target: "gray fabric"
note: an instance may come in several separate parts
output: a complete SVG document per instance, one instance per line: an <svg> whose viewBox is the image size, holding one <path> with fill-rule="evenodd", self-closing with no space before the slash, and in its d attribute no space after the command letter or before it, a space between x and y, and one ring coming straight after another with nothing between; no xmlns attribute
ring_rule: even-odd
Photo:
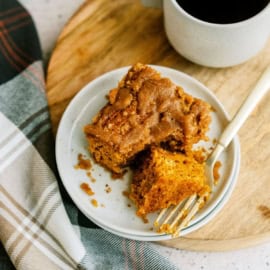
<svg viewBox="0 0 270 270"><path fill-rule="evenodd" d="M25 70L20 75L5 83L0 86L0 111L4 114L18 127L22 124L29 118L33 117L39 111L43 108L47 108L47 102L46 97L44 93L44 89L37 87L41 84L35 84L29 75L29 71ZM48 110L44 110L42 114L36 116L39 118L35 118L39 120L34 124L39 124L44 120L49 118ZM42 61L37 61L32 65L32 69L34 69L36 73L39 71L42 65ZM26 134L33 128L32 120L22 131ZM39 75L43 77L42 73Z"/></svg>
<svg viewBox="0 0 270 270"><path fill-rule="evenodd" d="M80 228L82 242L86 248L87 254L81 264L82 266L86 266L93 262L94 264L92 269L99 270L117 270L126 269L165 270L176 270L178 268L170 263L167 259L160 255L155 249L155 244L147 242L142 242L130 240L113 235L110 233L100 229L90 229Z"/></svg>

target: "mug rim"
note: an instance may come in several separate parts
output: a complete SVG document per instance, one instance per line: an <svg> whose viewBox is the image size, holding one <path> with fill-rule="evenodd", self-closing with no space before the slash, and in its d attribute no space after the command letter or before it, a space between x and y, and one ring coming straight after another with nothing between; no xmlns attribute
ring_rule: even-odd
<svg viewBox="0 0 270 270"><path fill-rule="evenodd" d="M183 9L181 5L176 2L176 0L171 0L171 1L176 9L182 13L189 19L191 19L196 22L206 26L210 26L220 28L227 28L232 27L241 26L257 19L259 17L260 17L269 10L270 12L270 0L268 3L264 8L254 15L246 19L242 20L238 22L230 23L223 23L225 24L219 23L215 23L202 20L192 15ZM165 1L167 0L163 0Z"/></svg>

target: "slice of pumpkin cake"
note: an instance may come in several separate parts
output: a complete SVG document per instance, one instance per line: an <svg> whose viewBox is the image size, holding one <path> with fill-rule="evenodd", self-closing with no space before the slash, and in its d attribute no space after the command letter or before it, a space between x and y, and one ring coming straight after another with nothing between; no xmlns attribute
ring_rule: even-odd
<svg viewBox="0 0 270 270"><path fill-rule="evenodd" d="M206 132L208 131L210 120L210 106L206 102L185 93L181 87L176 85L168 78L164 78L152 67L138 63L131 67L128 72L120 82L117 87L111 90L108 95L108 103L99 111L90 124L86 125L84 129L88 143L88 149L93 156L96 162L100 164L119 176L123 174L125 166L129 165L134 159L138 153L153 145L167 144L165 146L173 151L189 151L194 143L206 139Z"/></svg>
<svg viewBox="0 0 270 270"><path fill-rule="evenodd" d="M204 171L205 164L197 161L191 154L187 155L181 153L171 152L158 147L151 147L144 161L135 169L131 186L129 197L137 206L137 215L146 220L146 215L149 213L166 208L172 205L176 205L183 200L194 194L202 195L206 192L210 192L210 188L206 182L206 177Z"/></svg>

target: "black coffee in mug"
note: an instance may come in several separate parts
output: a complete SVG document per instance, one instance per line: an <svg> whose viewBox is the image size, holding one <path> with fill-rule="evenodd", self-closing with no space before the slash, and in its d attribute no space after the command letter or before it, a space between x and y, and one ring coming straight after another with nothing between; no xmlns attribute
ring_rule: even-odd
<svg viewBox="0 0 270 270"><path fill-rule="evenodd" d="M207 22L221 24L226 24L239 22L250 18L258 13L267 6L270 0L209 0L176 0L177 3L188 13L194 17Z"/></svg>

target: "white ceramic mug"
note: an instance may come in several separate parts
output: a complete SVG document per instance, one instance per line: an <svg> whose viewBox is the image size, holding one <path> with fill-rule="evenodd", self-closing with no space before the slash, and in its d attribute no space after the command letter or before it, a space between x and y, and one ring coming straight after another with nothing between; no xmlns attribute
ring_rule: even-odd
<svg viewBox="0 0 270 270"><path fill-rule="evenodd" d="M202 65L212 67L226 67L236 65L245 62L257 54L265 45L270 35L270 2L267 6L254 16L239 22L227 24L210 23L199 19L189 14L174 0L141 0L145 6L163 7L164 15L164 24L167 37L171 44L179 54L193 62Z"/></svg>

